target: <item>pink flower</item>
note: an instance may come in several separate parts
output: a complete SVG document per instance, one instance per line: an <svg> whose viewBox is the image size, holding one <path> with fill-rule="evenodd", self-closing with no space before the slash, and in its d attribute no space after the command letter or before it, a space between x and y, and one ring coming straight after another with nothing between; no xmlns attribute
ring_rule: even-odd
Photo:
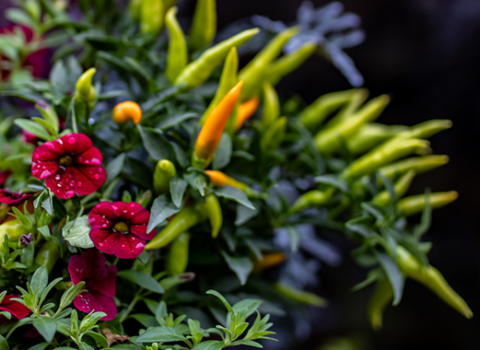
<svg viewBox="0 0 480 350"><path fill-rule="evenodd" d="M12 317L20 320L26 317L31 311L24 305L17 301L11 300L13 298L18 298L18 296L12 295L6 295L0 304L0 311L5 311L11 313ZM0 324L6 321L6 316L0 316Z"/></svg>
<svg viewBox="0 0 480 350"><path fill-rule="evenodd" d="M29 198L33 196L32 194L23 194L20 192L11 192L10 190L6 189L0 189L0 203L4 203L14 205L16 205Z"/></svg>
<svg viewBox="0 0 480 350"><path fill-rule="evenodd" d="M105 169L101 166L102 160L102 154L97 148L93 147L91 140L86 135L79 133L70 133L54 141L47 142L35 149L32 156L32 175L38 179L46 179L46 185L55 193L58 198L65 199L73 197L76 193L80 195L88 195L99 189L105 181L106 177Z"/></svg>
<svg viewBox="0 0 480 350"><path fill-rule="evenodd" d="M155 235L155 230L147 233L147 227L150 217L150 212L137 203L133 202L128 203L122 202L100 202L91 211L89 215L89 223L93 229L90 232L90 237L94 243L96 248L108 254L113 254L119 258L128 259L135 258L143 252L145 245L145 240L151 240Z"/></svg>
<svg viewBox="0 0 480 350"><path fill-rule="evenodd" d="M93 250L86 250L80 255L75 255L70 258L68 269L74 286L82 281L86 282L83 288L89 291L79 294L74 300L74 305L79 310L88 313L92 311L99 312L103 312L107 315L100 320L106 321L113 320L117 314L117 308L114 299L116 292L116 282L117 268L113 265L106 266L106 259L100 252Z"/></svg>
<svg viewBox="0 0 480 350"><path fill-rule="evenodd" d="M0 186L3 186L8 178L11 174L11 172L7 170L8 171L0 171Z"/></svg>

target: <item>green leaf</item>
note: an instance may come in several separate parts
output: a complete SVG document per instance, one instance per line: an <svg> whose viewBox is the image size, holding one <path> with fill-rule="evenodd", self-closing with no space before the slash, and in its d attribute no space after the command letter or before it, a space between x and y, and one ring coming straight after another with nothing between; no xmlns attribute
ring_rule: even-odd
<svg viewBox="0 0 480 350"><path fill-rule="evenodd" d="M42 343L37 344L29 348L28 350L45 350L50 344L46 342L42 342Z"/></svg>
<svg viewBox="0 0 480 350"><path fill-rule="evenodd" d="M64 64L61 60L58 60L54 65L50 73L50 80L54 88L62 92L67 90L68 86L68 73Z"/></svg>
<svg viewBox="0 0 480 350"><path fill-rule="evenodd" d="M51 342L52 341L57 329L57 325L55 320L53 318L42 316L38 317L33 320L33 325L42 336L47 342Z"/></svg>
<svg viewBox="0 0 480 350"><path fill-rule="evenodd" d="M236 312L245 313L246 317L248 317L254 313L259 307L262 303L262 301L257 299L244 299L234 304L232 308Z"/></svg>
<svg viewBox="0 0 480 350"><path fill-rule="evenodd" d="M234 223L236 226L240 226L247 222L252 218L259 214L259 210L257 209L251 209L246 207L242 205L237 205L236 218Z"/></svg>
<svg viewBox="0 0 480 350"><path fill-rule="evenodd" d="M253 268L253 263L249 258L245 257L230 257L226 252L222 251L222 254L229 267L237 276L241 284L244 285L246 282L249 275Z"/></svg>
<svg viewBox="0 0 480 350"><path fill-rule="evenodd" d="M20 9L16 8L10 8L5 10L5 17L10 21L14 23L23 24L31 28L34 27L33 21L29 15L24 11Z"/></svg>
<svg viewBox="0 0 480 350"><path fill-rule="evenodd" d="M82 342L83 343L80 343L78 347L79 347L79 350L95 350L95 349L86 343Z"/></svg>
<svg viewBox="0 0 480 350"><path fill-rule="evenodd" d="M24 130L31 133L35 135L43 140L47 140L51 137L50 136L46 129L42 126L35 122L27 119L16 119L14 122L15 124Z"/></svg>
<svg viewBox="0 0 480 350"><path fill-rule="evenodd" d="M38 291L39 295L46 287L48 283L48 272L47 268L42 266L37 269L33 275L30 282L30 286L33 293L34 292Z"/></svg>
<svg viewBox="0 0 480 350"><path fill-rule="evenodd" d="M31 242L30 244L26 246L22 249L21 258L21 263L28 267L26 268L31 268L33 264L34 255L35 251L35 246L34 242Z"/></svg>
<svg viewBox="0 0 480 350"><path fill-rule="evenodd" d="M147 231L148 233L170 216L179 212L180 208L175 205L168 196L167 194L163 194L156 198L152 206L150 220L148 224Z"/></svg>
<svg viewBox="0 0 480 350"><path fill-rule="evenodd" d="M192 350L220 350L224 348L224 342L222 341L205 341L207 342L203 342L194 347Z"/></svg>
<svg viewBox="0 0 480 350"><path fill-rule="evenodd" d="M123 153L117 157L109 163L106 169L106 174L107 174L105 182L105 185L109 183L119 175L122 170L123 167L125 162L125 154Z"/></svg>
<svg viewBox="0 0 480 350"><path fill-rule="evenodd" d="M157 126L157 128L162 130L174 126L180 125L180 123L184 121L189 119L198 117L197 113L188 112L188 113L177 114L172 116L170 116L161 121Z"/></svg>
<svg viewBox="0 0 480 350"><path fill-rule="evenodd" d="M42 207L46 210L48 214L52 216L54 215L53 204L53 200L51 196L49 195L42 203Z"/></svg>
<svg viewBox="0 0 480 350"><path fill-rule="evenodd" d="M108 348L108 342L106 338L101 334L95 332L89 331L88 331L84 333L84 334L89 336L102 346L104 348Z"/></svg>
<svg viewBox="0 0 480 350"><path fill-rule="evenodd" d="M232 345L242 345L254 347L259 348L263 348L263 346L257 342L250 340L246 339L242 339L242 340L235 341Z"/></svg>
<svg viewBox="0 0 480 350"><path fill-rule="evenodd" d="M336 176L332 175L321 175L323 176L318 176L314 178L315 182L330 185L336 188L345 193L349 193L349 190L348 185L345 181L341 180Z"/></svg>
<svg viewBox="0 0 480 350"><path fill-rule="evenodd" d="M137 338L136 342L144 343L159 342L174 342L187 340L184 336L174 328L170 327L160 326L161 327L156 327L148 329L148 330Z"/></svg>
<svg viewBox="0 0 480 350"><path fill-rule="evenodd" d="M138 125L137 127L140 133L145 147L150 156L156 160L169 159L175 159L176 155L171 143L167 139L162 133L154 129L145 127Z"/></svg>
<svg viewBox="0 0 480 350"><path fill-rule="evenodd" d="M51 236L50 231L50 229L48 225L44 226L43 226L39 228L38 229L38 230L46 240L49 240Z"/></svg>
<svg viewBox="0 0 480 350"><path fill-rule="evenodd" d="M8 343L8 342L1 334L0 337L0 350L8 350L10 349Z"/></svg>
<svg viewBox="0 0 480 350"><path fill-rule="evenodd" d="M217 170L221 169L230 163L232 152L232 141L230 137L227 133L223 133L219 144L214 154L213 159L213 164L212 162L213 169Z"/></svg>
<svg viewBox="0 0 480 350"><path fill-rule="evenodd" d="M68 241L70 245L86 249L94 247L94 243L91 239L89 234L91 230L91 227L89 223L88 215L85 215L67 223L62 229L62 235L66 241Z"/></svg>
<svg viewBox="0 0 480 350"><path fill-rule="evenodd" d="M130 318L132 318L136 320L141 323L144 327L148 328L151 327L155 327L159 325L155 317L147 314L135 314L130 316Z"/></svg>
<svg viewBox="0 0 480 350"><path fill-rule="evenodd" d="M299 245L301 237L301 232L297 227L293 226L287 226L286 229L290 242L291 251L293 252L297 252Z"/></svg>
<svg viewBox="0 0 480 350"><path fill-rule="evenodd" d="M32 117L32 119L31 120L37 123L42 126L50 132L50 134L55 135L57 134L57 132L54 126L48 122L48 121L41 118L36 117Z"/></svg>
<svg viewBox="0 0 480 350"><path fill-rule="evenodd" d="M255 208L249 200L243 191L237 188L230 186L223 186L218 189L214 191L218 197L222 197L233 200L244 206L253 210L255 210Z"/></svg>
<svg viewBox="0 0 480 350"><path fill-rule="evenodd" d="M403 276L395 262L392 260L388 254L375 252L375 254L380 264L385 272L392 287L394 295L393 306L398 305L400 302L402 297L404 285L404 280Z"/></svg>
<svg viewBox="0 0 480 350"><path fill-rule="evenodd" d="M164 293L164 290L160 284L151 276L144 272L140 271L129 270L126 270L118 272L117 276L124 278L138 285L143 288L160 294Z"/></svg>
<svg viewBox="0 0 480 350"><path fill-rule="evenodd" d="M174 204L177 208L181 208L183 205L183 197L188 184L186 180L178 178L177 176L174 176L170 182L170 191L172 200Z"/></svg>

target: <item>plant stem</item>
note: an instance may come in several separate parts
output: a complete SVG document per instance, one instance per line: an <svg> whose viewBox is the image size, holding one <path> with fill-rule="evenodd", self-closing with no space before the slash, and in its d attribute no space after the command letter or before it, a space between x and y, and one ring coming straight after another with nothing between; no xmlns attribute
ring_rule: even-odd
<svg viewBox="0 0 480 350"><path fill-rule="evenodd" d="M136 304L136 303L142 299L141 292L144 289L142 288L141 287L134 297L124 313L123 314L119 320L119 323L123 323L129 315L131 311L132 311Z"/></svg>

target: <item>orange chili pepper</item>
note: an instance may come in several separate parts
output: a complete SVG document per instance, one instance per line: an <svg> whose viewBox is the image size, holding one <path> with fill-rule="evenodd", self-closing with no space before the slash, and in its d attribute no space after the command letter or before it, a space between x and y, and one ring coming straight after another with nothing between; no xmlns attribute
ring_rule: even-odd
<svg viewBox="0 0 480 350"><path fill-rule="evenodd" d="M230 186L235 187L245 192L249 189L247 185L228 176L222 172L221 171L213 170L208 170L204 172L209 176L211 182L220 187L223 186Z"/></svg>
<svg viewBox="0 0 480 350"><path fill-rule="evenodd" d="M254 264L254 271L259 271L274 267L286 260L286 256L284 253L278 252L276 253L269 253L262 255L262 260L257 260Z"/></svg>
<svg viewBox="0 0 480 350"><path fill-rule="evenodd" d="M241 81L231 89L213 110L208 116L200 132L195 145L192 163L195 166L204 168L208 166L219 143L225 126L230 115L233 110L238 99L243 85L243 81Z"/></svg>
<svg viewBox="0 0 480 350"><path fill-rule="evenodd" d="M258 107L260 102L258 97L254 97L239 105L237 115L237 117L235 125L235 131L238 131L247 120L254 114Z"/></svg>
<svg viewBox="0 0 480 350"><path fill-rule="evenodd" d="M142 117L142 111L139 105L132 101L126 101L118 104L114 107L113 112L113 118L114 122L118 124L122 124L127 123L130 119L136 124L140 124Z"/></svg>

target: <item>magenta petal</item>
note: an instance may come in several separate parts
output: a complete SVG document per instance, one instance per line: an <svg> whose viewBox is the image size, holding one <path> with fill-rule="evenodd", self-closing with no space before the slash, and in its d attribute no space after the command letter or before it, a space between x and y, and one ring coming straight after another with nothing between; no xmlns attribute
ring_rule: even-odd
<svg viewBox="0 0 480 350"><path fill-rule="evenodd" d="M78 155L76 159L79 164L92 165L101 165L102 161L103 158L101 153L97 148L93 147L91 147L91 148L84 152Z"/></svg>
<svg viewBox="0 0 480 350"><path fill-rule="evenodd" d="M93 147L92 143L89 137L84 134L80 133L72 133L64 136L60 139L63 144L66 153L73 153L78 155L83 153Z"/></svg>
<svg viewBox="0 0 480 350"><path fill-rule="evenodd" d="M115 233L110 230L106 229L92 229L90 232L90 237L94 244L96 248L103 252L107 254L115 254L116 250L116 246L120 241L116 242L117 235L124 236L119 233Z"/></svg>
<svg viewBox="0 0 480 350"><path fill-rule="evenodd" d="M93 209L89 214L89 222L90 226L94 229L107 229L111 228L114 224L109 218L109 216L102 213L93 212ZM98 205L94 208L95 209Z"/></svg>
<svg viewBox="0 0 480 350"><path fill-rule="evenodd" d="M112 320L116 317L117 313L117 308L114 299L111 297L105 296L99 293L94 292L94 293L85 292L75 297L74 302L75 307L79 310L88 313L92 311L99 312L103 312L107 315L100 320L107 321Z"/></svg>
<svg viewBox="0 0 480 350"><path fill-rule="evenodd" d="M150 215L149 211L145 209L138 203L134 202L129 202L126 207L127 210L126 215L126 219L130 221L130 223L135 224L141 224L149 221Z"/></svg>
<svg viewBox="0 0 480 350"><path fill-rule="evenodd" d="M101 274L99 274L97 279L89 283L89 291L93 292L96 291L106 296L110 297L114 297L116 294L116 283L117 267L111 264L108 268L103 270Z"/></svg>
<svg viewBox="0 0 480 350"><path fill-rule="evenodd" d="M46 185L57 197L61 199L65 199L72 198L75 194L75 187L72 186L73 172L71 167L69 167L62 174L58 173L54 175L47 177L45 181Z"/></svg>
<svg viewBox="0 0 480 350"><path fill-rule="evenodd" d="M127 203L118 201L116 202L112 202L111 205L112 214L115 218L116 221L123 219L126 212L126 204Z"/></svg>
<svg viewBox="0 0 480 350"><path fill-rule="evenodd" d="M131 233L138 237L146 240L150 240L154 238L156 234L156 230L155 229L147 233L147 223L143 223L145 224L135 225L130 225L129 229Z"/></svg>
<svg viewBox="0 0 480 350"><path fill-rule="evenodd" d="M75 184L75 192L81 195L88 195L94 192L100 188L104 184L106 177L105 169L101 166L95 165L90 166L80 165L76 167L70 167L73 175L73 181Z"/></svg>

